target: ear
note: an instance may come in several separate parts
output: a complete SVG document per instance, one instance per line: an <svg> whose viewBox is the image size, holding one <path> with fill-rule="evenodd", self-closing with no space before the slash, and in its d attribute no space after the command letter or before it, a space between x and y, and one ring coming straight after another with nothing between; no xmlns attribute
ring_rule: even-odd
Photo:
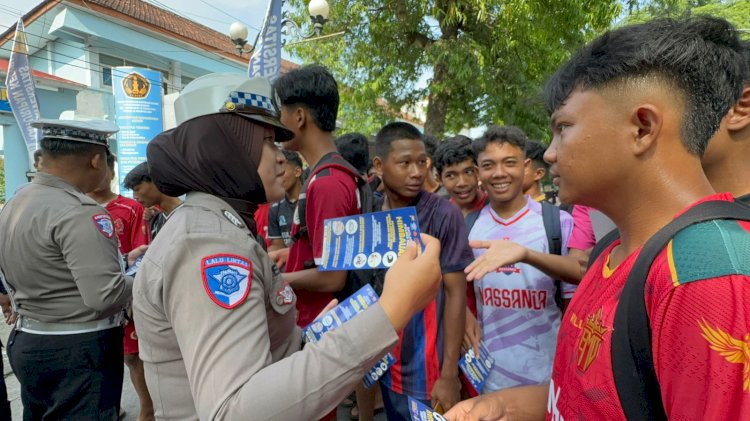
<svg viewBox="0 0 750 421"><path fill-rule="evenodd" d="M631 143L631 148L635 156L641 156L653 148L663 129L664 117L661 109L651 104L643 104L637 106L633 111L631 118L633 140Z"/></svg>
<svg viewBox="0 0 750 421"><path fill-rule="evenodd" d="M307 112L302 106L298 106L293 109L292 114L293 118L293 122L298 130L304 127L307 121L308 115L307 117Z"/></svg>
<svg viewBox="0 0 750 421"><path fill-rule="evenodd" d="M294 173L296 178L300 178L303 172L302 168L298 167L296 167L294 171Z"/></svg>
<svg viewBox="0 0 750 421"><path fill-rule="evenodd" d="M106 159L105 155L102 153L95 153L95 154L91 156L89 164L90 164L91 168L96 169L100 169L104 166L107 166Z"/></svg>
<svg viewBox="0 0 750 421"><path fill-rule="evenodd" d="M531 159L529 158L525 158L523 162L524 171L526 172L526 171L530 170L531 166Z"/></svg>
<svg viewBox="0 0 750 421"><path fill-rule="evenodd" d="M376 175L382 176L383 172L382 170L383 162L381 158L382 157L376 156L372 159L373 167L375 169Z"/></svg>
<svg viewBox="0 0 750 421"><path fill-rule="evenodd" d="M433 163L433 162L431 157L427 157L426 161L428 170L434 168L432 167Z"/></svg>
<svg viewBox="0 0 750 421"><path fill-rule="evenodd" d="M738 131L742 130L750 125L750 85L745 85L740 99L730 110L727 117L727 129L731 131Z"/></svg>
<svg viewBox="0 0 750 421"><path fill-rule="evenodd" d="M537 182L542 179L545 175L546 173L546 169L542 168L537 168L535 171L534 177L534 181Z"/></svg>

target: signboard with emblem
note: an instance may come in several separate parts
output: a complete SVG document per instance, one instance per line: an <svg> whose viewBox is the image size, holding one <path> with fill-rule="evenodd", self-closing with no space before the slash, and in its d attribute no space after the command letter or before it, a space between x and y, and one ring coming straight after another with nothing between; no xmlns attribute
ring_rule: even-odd
<svg viewBox="0 0 750 421"><path fill-rule="evenodd" d="M126 175L137 165L146 160L146 149L149 141L163 131L163 102L161 84L161 73L155 70L131 67L116 67L112 71L115 106L116 122L120 129L117 135L118 175L118 181L121 185ZM132 192L126 191L122 195L132 196Z"/></svg>
<svg viewBox="0 0 750 421"><path fill-rule="evenodd" d="M408 242L413 241L421 243L420 230L415 207L407 207L386 211L324 220L324 238L321 271L346 270L386 269L392 266L405 249Z"/></svg>

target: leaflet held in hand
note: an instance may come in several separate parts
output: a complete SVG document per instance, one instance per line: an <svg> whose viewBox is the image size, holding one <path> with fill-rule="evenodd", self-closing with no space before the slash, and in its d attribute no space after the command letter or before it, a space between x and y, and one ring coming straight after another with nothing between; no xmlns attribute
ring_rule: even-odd
<svg viewBox="0 0 750 421"><path fill-rule="evenodd" d="M420 231L415 207L408 207L391 210L324 220L324 237L322 263L318 269L323 271L386 269L392 266L400 255L404 252L409 241L421 242Z"/></svg>
<svg viewBox="0 0 750 421"><path fill-rule="evenodd" d="M303 336L306 342L311 343L317 342L321 339L322 335L341 326L355 316L376 303L379 297L371 286L367 284L359 290L332 309L315 320L303 330ZM363 379L364 385L368 388L377 382L395 361L394 355L388 353L369 371Z"/></svg>

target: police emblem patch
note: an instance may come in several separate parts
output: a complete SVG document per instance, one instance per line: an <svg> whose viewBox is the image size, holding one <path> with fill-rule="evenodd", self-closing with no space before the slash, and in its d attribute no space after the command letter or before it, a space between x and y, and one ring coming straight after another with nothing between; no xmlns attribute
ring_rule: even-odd
<svg viewBox="0 0 750 421"><path fill-rule="evenodd" d="M210 298L219 306L228 309L235 308L247 298L252 284L252 263L246 257L230 254L217 254L205 257L201 261L201 269L204 287Z"/></svg>
<svg viewBox="0 0 750 421"><path fill-rule="evenodd" d="M285 286L277 292L277 304L281 305L293 303L295 295L291 287L286 283Z"/></svg>
<svg viewBox="0 0 750 421"><path fill-rule="evenodd" d="M108 238L112 238L114 231L114 226L112 221L109 215L105 214L99 214L92 217L92 218L97 228L104 236Z"/></svg>

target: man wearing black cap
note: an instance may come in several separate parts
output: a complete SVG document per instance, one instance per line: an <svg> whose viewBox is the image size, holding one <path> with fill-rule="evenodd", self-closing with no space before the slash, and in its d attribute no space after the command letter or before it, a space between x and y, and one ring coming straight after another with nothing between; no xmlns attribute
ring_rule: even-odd
<svg viewBox="0 0 750 421"><path fill-rule="evenodd" d="M117 420L123 378L122 317L123 309L130 300L133 280L122 273L114 227L109 214L84 194L97 188L107 174L108 138L118 128L108 121L86 121L38 120L32 124L43 132L41 147L44 164L30 185L17 193L0 214L0 266L4 275L3 281L10 294L19 319L8 340L8 353L11 365L19 380L25 419L84 419ZM144 252L139 249L133 256Z"/></svg>

